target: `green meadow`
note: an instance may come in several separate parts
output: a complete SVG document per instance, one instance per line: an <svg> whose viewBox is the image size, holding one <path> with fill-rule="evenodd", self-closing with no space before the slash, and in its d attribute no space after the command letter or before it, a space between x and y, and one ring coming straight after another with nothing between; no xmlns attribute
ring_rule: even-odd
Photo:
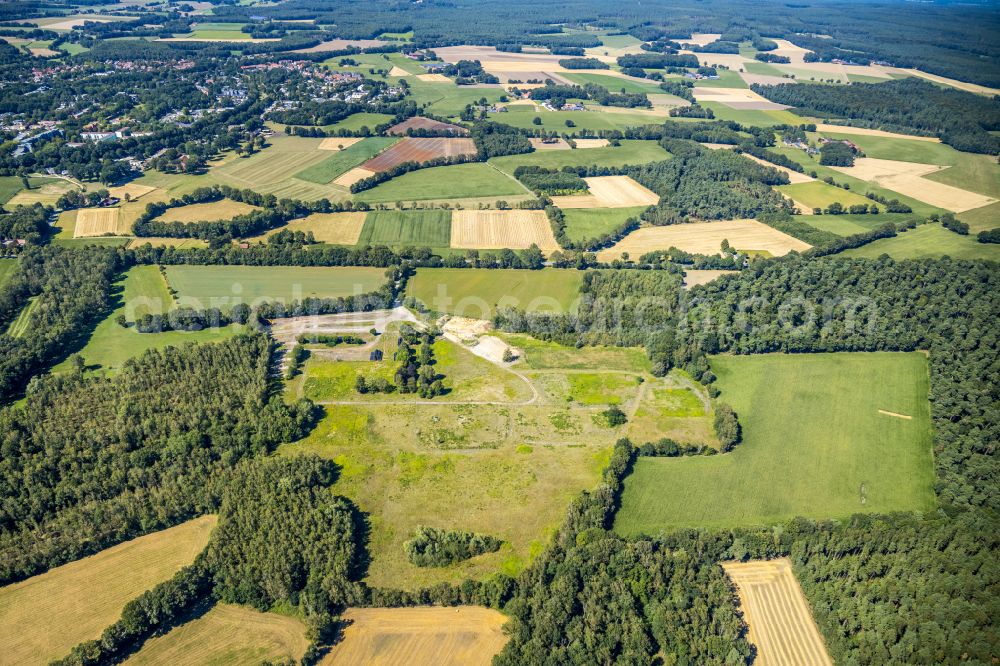
<svg viewBox="0 0 1000 666"><path fill-rule="evenodd" d="M568 269L522 270L518 269L502 270L434 268L420 268L409 281L406 294L422 302L432 311L459 315L481 319L491 319L498 307L514 306L534 311L551 311L568 312L575 308L584 273Z"/></svg>

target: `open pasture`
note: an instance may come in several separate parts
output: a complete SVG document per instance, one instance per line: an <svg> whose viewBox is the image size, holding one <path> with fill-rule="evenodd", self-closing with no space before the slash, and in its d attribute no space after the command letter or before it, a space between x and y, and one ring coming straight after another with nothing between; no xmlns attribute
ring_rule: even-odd
<svg viewBox="0 0 1000 666"><path fill-rule="evenodd" d="M104 629L119 618L123 606L136 596L171 577L181 568L191 563L206 545L216 521L214 516L203 516L174 527L134 539L20 582L0 587L0 663L9 664L45 663L66 656L71 648L83 641L98 638Z"/></svg>
<svg viewBox="0 0 1000 666"><path fill-rule="evenodd" d="M476 153L475 143L469 138L443 138L439 137L425 138L408 137L400 140L394 145L375 157L362 164L361 167L377 173L388 170L405 162L416 162L420 163L439 158L472 155Z"/></svg>
<svg viewBox="0 0 1000 666"><path fill-rule="evenodd" d="M947 255L955 259L1000 261L1000 245L979 243L974 235L962 236L944 228L939 224L928 223L907 231L891 238L881 239L860 247L847 250L841 254L845 256L875 259L885 253L897 260L940 257ZM994 227L1000 224L994 220Z"/></svg>
<svg viewBox="0 0 1000 666"><path fill-rule="evenodd" d="M281 227L269 230L264 235L248 239L264 241L268 237L283 230L307 233L311 232L317 242L339 245L353 245L357 243L366 219L367 213L358 211L354 212L324 213L313 213L303 218L293 220Z"/></svg>
<svg viewBox="0 0 1000 666"><path fill-rule="evenodd" d="M590 194L552 197L553 204L561 208L616 208L655 205L659 200L659 196L627 176L600 176L584 178Z"/></svg>
<svg viewBox="0 0 1000 666"><path fill-rule="evenodd" d="M162 222L179 223L209 221L228 220L258 210L258 207L229 199L221 199L212 202L193 204L174 208L170 208L165 211L156 219ZM79 217L77 224L78 233L81 223Z"/></svg>
<svg viewBox="0 0 1000 666"><path fill-rule="evenodd" d="M368 213L357 243L361 245L418 246L445 248L449 246L451 233L451 212L444 210L409 210L407 211L372 211Z"/></svg>
<svg viewBox="0 0 1000 666"><path fill-rule="evenodd" d="M4 190L13 191L6 203L9 210L22 204L28 206L38 203L50 206L54 206L57 200L64 194L74 189L79 189L75 184L67 180L59 178L29 178L30 189L22 189L22 184L19 178L12 177L11 185L0 189L0 193Z"/></svg>
<svg viewBox="0 0 1000 666"><path fill-rule="evenodd" d="M225 310L238 303L252 304L269 301L281 301L287 303L309 297L338 297L372 292L385 282L384 269L371 267L269 267L247 266L194 266L176 265L167 267L166 272L169 285L176 290L178 305L198 308L215 307Z"/></svg>
<svg viewBox="0 0 1000 666"><path fill-rule="evenodd" d="M532 210L457 210L452 214L450 239L452 247L462 249L526 249L533 244L546 253L561 249L553 235L550 223L544 211Z"/></svg>
<svg viewBox="0 0 1000 666"><path fill-rule="evenodd" d="M420 268L409 281L406 294L418 299L433 311L478 319L491 319L497 308L506 306L517 307L530 311L567 312L575 310L583 275L580 271L564 269L522 270L518 269L502 270L435 268Z"/></svg>
<svg viewBox="0 0 1000 666"><path fill-rule="evenodd" d="M119 219L119 209L114 207L106 208L84 208L77 211L76 221L74 229L74 238L110 235L114 235L129 232L120 228Z"/></svg>
<svg viewBox="0 0 1000 666"><path fill-rule="evenodd" d="M595 208L591 209L583 208L567 209L563 211L565 223L565 231L568 238L575 241L580 241L598 237L617 228L631 218L638 218L647 207L642 206L623 208Z"/></svg>
<svg viewBox="0 0 1000 666"><path fill-rule="evenodd" d="M787 558L742 562L726 562L721 565L738 589L740 600L740 608L749 627L748 639L758 649L755 662L763 665L808 664L815 666L832 666L832 662L826 650L823 639L813 618L809 606L793 573L791 561Z"/></svg>
<svg viewBox="0 0 1000 666"><path fill-rule="evenodd" d="M408 130L422 130L438 132L447 132L457 136L468 136L469 132L468 128L419 116L414 116L394 125L387 130L388 134L400 136L405 136Z"/></svg>
<svg viewBox="0 0 1000 666"><path fill-rule="evenodd" d="M373 188L354 195L356 200L372 203L381 202L440 200L449 200L471 198L489 198L516 201L528 198L529 191L511 177L483 163L467 163L455 165L420 169L392 179Z"/></svg>
<svg viewBox="0 0 1000 666"><path fill-rule="evenodd" d="M364 127L374 130L378 126L387 123L393 119L393 115L368 112L358 112L336 122L321 128L328 131L336 131L342 129L352 131L357 131ZM342 137L327 137L330 138L344 138Z"/></svg>
<svg viewBox="0 0 1000 666"><path fill-rule="evenodd" d="M621 508L616 517L615 530L623 534L653 534L676 527L723 527L772 524L798 515L816 519L845 517L857 512L932 511L934 506L927 358L921 353L877 353L778 354L712 357L711 368L718 376L720 399L731 404L739 416L744 440L730 453L712 457L640 458L624 484ZM881 410L913 417L906 419L885 415Z"/></svg>
<svg viewBox="0 0 1000 666"><path fill-rule="evenodd" d="M996 199L926 178L927 175L939 172L947 167L937 165L865 157L856 159L853 167L830 167L835 170L862 180L868 181L931 205L958 213L996 203ZM999 178L1000 172L994 172Z"/></svg>
<svg viewBox="0 0 1000 666"><path fill-rule="evenodd" d="M632 259L637 259L643 254L657 250L666 250L671 247L697 254L719 254L722 240L728 240L732 247L744 251L766 252L773 256L781 256L791 251L802 251L809 249L810 245L758 221L746 219L661 226L643 227L629 234L613 246L598 253L598 259L602 261L612 261L627 252Z"/></svg>
<svg viewBox="0 0 1000 666"><path fill-rule="evenodd" d="M501 629L507 618L496 610L479 607L417 607L413 608L379 608L349 609L342 617L348 623L343 639L320 664L331 666L366 666L403 664L449 666L488 666L509 639Z"/></svg>
<svg viewBox="0 0 1000 666"><path fill-rule="evenodd" d="M819 180L809 182L778 186L775 189L795 202L808 209L819 208L825 209L831 204L837 202L846 207L855 204L870 204L874 202L851 190L846 190Z"/></svg>
<svg viewBox="0 0 1000 666"><path fill-rule="evenodd" d="M275 613L262 613L247 607L219 603L203 614L174 628L166 634L146 640L141 649L124 662L130 666L169 666L180 663L206 666L223 665L256 666L265 662L272 663L301 658L307 649L306 626L297 618Z"/></svg>
<svg viewBox="0 0 1000 666"><path fill-rule="evenodd" d="M330 154L321 161L313 164L295 174L295 178L319 184L326 184L334 181L337 177L362 164L391 147L397 140L393 138L379 137L370 137L354 143L337 152ZM323 142L332 140L328 138Z"/></svg>
<svg viewBox="0 0 1000 666"><path fill-rule="evenodd" d="M538 166L546 168L561 168L565 166L578 166L621 167L627 165L637 165L670 159L670 154L661 147L658 142L641 140L622 140L619 146L608 146L604 139L576 139L577 150L558 150L544 149L531 153L491 158L488 163L511 175L518 166ZM604 145L594 146L591 142L599 143L604 141Z"/></svg>

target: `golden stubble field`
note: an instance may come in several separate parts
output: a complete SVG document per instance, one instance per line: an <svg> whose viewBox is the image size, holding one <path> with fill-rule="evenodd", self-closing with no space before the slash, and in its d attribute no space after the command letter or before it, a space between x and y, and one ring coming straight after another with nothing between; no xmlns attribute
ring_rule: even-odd
<svg viewBox="0 0 1000 666"><path fill-rule="evenodd" d="M267 237L284 230L293 231L312 232L317 242L341 245L355 245L361 233L367 216L367 212L355 211L353 212L323 213L314 213L302 218L291 221L284 226L269 230L264 235L249 238L250 241L266 241Z"/></svg>
<svg viewBox="0 0 1000 666"><path fill-rule="evenodd" d="M335 646L321 663L325 666L365 666L406 664L410 666L487 666L508 641L501 628L508 618L496 611L484 607L460 607L375 608L349 609L342 617L351 623L345 630L342 642Z"/></svg>
<svg viewBox="0 0 1000 666"><path fill-rule="evenodd" d="M453 212L451 226L451 247L462 249L526 249L532 244L537 245L544 253L561 249L553 235L550 223L544 211L530 210L458 210Z"/></svg>
<svg viewBox="0 0 1000 666"><path fill-rule="evenodd" d="M119 208L84 208L78 210L74 232L74 238L91 237L123 233L119 226Z"/></svg>
<svg viewBox="0 0 1000 666"><path fill-rule="evenodd" d="M611 261L621 257L624 252L629 253L631 259L637 259L643 254L658 250L666 250L671 247L697 254L719 254L722 240L727 240L733 248L745 251L766 252L773 256L782 256L794 250L800 252L809 249L810 245L760 222L750 219L734 220L645 227L636 230L611 247L598 253L599 261Z"/></svg>
<svg viewBox="0 0 1000 666"><path fill-rule="evenodd" d="M589 194L552 197L553 204L560 208L568 209L581 208L616 208L655 205L659 200L659 196L627 176L601 176L584 178L589 190Z"/></svg>
<svg viewBox="0 0 1000 666"><path fill-rule="evenodd" d="M765 561L729 562L721 564L739 591L742 612L749 627L749 640L758 650L755 662L758 666L795 666L805 664L812 666L832 666L832 661L827 653L823 639L813 619L808 604L794 575L788 558Z"/></svg>

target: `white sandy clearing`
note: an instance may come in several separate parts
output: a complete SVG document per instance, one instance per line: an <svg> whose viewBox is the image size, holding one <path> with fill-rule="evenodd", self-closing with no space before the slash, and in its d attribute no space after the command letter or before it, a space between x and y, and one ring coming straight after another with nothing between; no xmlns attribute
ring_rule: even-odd
<svg viewBox="0 0 1000 666"><path fill-rule="evenodd" d="M747 153L742 153L743 157L747 158L764 166L772 168L786 174L789 178L790 184L795 184L812 182L814 179L807 175L767 161L756 157Z"/></svg>
<svg viewBox="0 0 1000 666"><path fill-rule="evenodd" d="M865 128L846 125L842 125L823 123L816 123L816 131L822 133L849 134L864 136L874 136L899 139L940 143L940 139L936 137L920 136L903 134L875 129Z"/></svg>
<svg viewBox="0 0 1000 666"><path fill-rule="evenodd" d="M830 167L836 170L854 177L871 182L922 202L957 213L989 205L998 201L990 197L924 178L924 175L948 168L936 165L870 158L857 158L853 167Z"/></svg>
<svg viewBox="0 0 1000 666"><path fill-rule="evenodd" d="M799 664L814 666L829 666L833 665L807 602L793 573L791 563L788 557L769 561L726 562L721 565L738 589L741 609L749 628L748 640L757 648L756 663L762 666L781 666Z"/></svg>
<svg viewBox="0 0 1000 666"><path fill-rule="evenodd" d="M573 140L577 149L582 149L599 148L608 146L610 142L606 139L596 138L578 138Z"/></svg>
<svg viewBox="0 0 1000 666"><path fill-rule="evenodd" d="M375 172L359 167L357 167L346 172L334 180L332 184L348 188L355 183L366 178L373 176Z"/></svg>
<svg viewBox="0 0 1000 666"><path fill-rule="evenodd" d="M322 140L318 147L319 150L338 151L345 149L363 140L363 137L327 137Z"/></svg>
<svg viewBox="0 0 1000 666"><path fill-rule="evenodd" d="M658 204L659 196L627 176L605 176L584 178L590 194L552 197L553 204L563 209L578 208L616 208Z"/></svg>
<svg viewBox="0 0 1000 666"><path fill-rule="evenodd" d="M608 262L621 257L623 252L629 253L630 258L637 259L643 254L658 250L666 250L672 247L691 253L710 255L720 254L722 240L728 240L733 248L745 251L763 251L775 256L782 256L793 250L804 251L812 246L755 220L743 219L737 220L643 227L629 234L612 247L598 253L598 260Z"/></svg>
<svg viewBox="0 0 1000 666"><path fill-rule="evenodd" d="M461 340L473 340L477 337L493 330L493 324L489 320L485 320L458 316L446 316L443 323L439 322L440 327L444 333L450 333L456 336Z"/></svg>
<svg viewBox="0 0 1000 666"><path fill-rule="evenodd" d="M423 82L440 82L447 83L451 81L448 77L442 74L421 74L416 76L417 79Z"/></svg>
<svg viewBox="0 0 1000 666"><path fill-rule="evenodd" d="M404 77L411 75L407 71L398 66L393 66L389 72L388 76L395 77Z"/></svg>
<svg viewBox="0 0 1000 666"><path fill-rule="evenodd" d="M553 235L550 223L544 211L530 210L457 210L452 213L451 232L451 247L462 249L526 249L535 243L545 253L561 249Z"/></svg>
<svg viewBox="0 0 1000 666"><path fill-rule="evenodd" d="M538 151L551 150L568 150L572 147L563 139L559 138L553 141L547 142L540 138L530 138L529 141L534 149Z"/></svg>

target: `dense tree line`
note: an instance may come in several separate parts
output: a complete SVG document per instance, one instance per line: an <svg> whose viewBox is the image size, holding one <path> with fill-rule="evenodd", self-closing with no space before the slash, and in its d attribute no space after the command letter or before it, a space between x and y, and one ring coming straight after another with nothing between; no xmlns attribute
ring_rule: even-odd
<svg viewBox="0 0 1000 666"><path fill-rule="evenodd" d="M574 58L559 59L559 65L567 69L610 69L608 64L596 58L589 58L578 57Z"/></svg>
<svg viewBox="0 0 1000 666"><path fill-rule="evenodd" d="M11 240L24 240L27 244L36 245L43 244L50 234L49 218L52 214L52 209L39 203L28 206L18 206L10 212L4 213L0 208L0 241Z"/></svg>
<svg viewBox="0 0 1000 666"><path fill-rule="evenodd" d="M279 396L272 397L268 378L271 342L262 334L247 334L214 344L150 351L125 363L116 377L90 377L74 372L34 379L24 403L0 409L0 497L0 562L0 581L12 582L119 542L215 510L229 470L239 460L264 454L278 443L304 436L315 417L311 403L284 404Z"/></svg>
<svg viewBox="0 0 1000 666"><path fill-rule="evenodd" d="M909 133L938 136L943 142L963 151L997 155L1000 151L1000 138L988 132L1000 129L1000 103L995 99L935 84L916 78L907 78L881 83L855 83L849 86L834 86L783 84L771 86L755 84L750 88L770 100L795 107L793 111L801 115L837 119L849 119L853 124Z"/></svg>
<svg viewBox="0 0 1000 666"><path fill-rule="evenodd" d="M529 165L523 165L516 168L513 175L526 187L539 194L544 193L548 195L561 195L588 191L588 187L585 181L571 168L558 169Z"/></svg>
<svg viewBox="0 0 1000 666"><path fill-rule="evenodd" d="M604 106L613 106L630 108L643 107L650 107L651 103L645 93L612 93L606 88L596 84L574 85L554 84L550 83L530 91L530 99L548 101L556 110L566 104L569 99L592 100Z"/></svg>
<svg viewBox="0 0 1000 666"><path fill-rule="evenodd" d="M442 567L483 554L497 551L502 544L501 540L491 536L466 531L446 530L423 526L418 526L413 537L405 542L404 547L410 562L419 567Z"/></svg>
<svg viewBox="0 0 1000 666"><path fill-rule="evenodd" d="M524 132L502 124L487 122L477 122L472 126L471 135L476 145L478 159L484 161L492 157L499 156L528 153L534 150Z"/></svg>

